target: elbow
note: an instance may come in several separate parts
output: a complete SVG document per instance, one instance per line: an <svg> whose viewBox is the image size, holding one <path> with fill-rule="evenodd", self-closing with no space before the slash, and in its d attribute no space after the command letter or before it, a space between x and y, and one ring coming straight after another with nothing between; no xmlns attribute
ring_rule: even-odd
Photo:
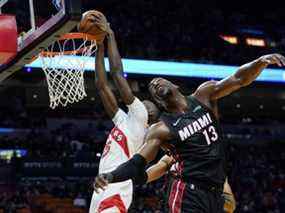
<svg viewBox="0 0 285 213"><path fill-rule="evenodd" d="M245 87L251 84L253 82L249 79L244 79L240 80L240 83L239 83L241 87Z"/></svg>
<svg viewBox="0 0 285 213"><path fill-rule="evenodd" d="M123 66L121 62L122 61L116 61L110 64L110 72L112 75L121 74L123 71Z"/></svg>

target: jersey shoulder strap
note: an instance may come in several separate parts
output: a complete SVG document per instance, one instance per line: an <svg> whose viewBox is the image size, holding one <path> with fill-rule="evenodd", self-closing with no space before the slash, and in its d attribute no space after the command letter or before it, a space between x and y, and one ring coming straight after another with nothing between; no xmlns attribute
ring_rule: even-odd
<svg viewBox="0 0 285 213"><path fill-rule="evenodd" d="M187 97L189 109L189 111L193 111L196 107L201 105L198 101L193 95L191 95L187 96Z"/></svg>
<svg viewBox="0 0 285 213"><path fill-rule="evenodd" d="M188 97L188 101L191 103L190 106L192 103L192 108L194 109L199 106L200 106L205 110L210 112L213 113L213 111L214 110L210 109L210 107L203 103L199 100L193 95L189 95Z"/></svg>
<svg viewBox="0 0 285 213"><path fill-rule="evenodd" d="M179 115L170 113L168 113L165 112L161 114L160 119L169 129L171 134L171 137L175 140L177 137L176 130L177 132L175 124L179 118Z"/></svg>

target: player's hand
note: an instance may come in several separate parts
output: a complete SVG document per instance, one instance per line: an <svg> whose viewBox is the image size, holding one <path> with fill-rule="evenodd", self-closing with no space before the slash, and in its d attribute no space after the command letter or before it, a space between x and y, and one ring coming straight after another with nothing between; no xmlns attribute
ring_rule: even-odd
<svg viewBox="0 0 285 213"><path fill-rule="evenodd" d="M285 57L280 54L268 54L270 55L265 55L261 57L260 58L261 62L265 63L267 65L277 64L279 67L284 66L285 66Z"/></svg>
<svg viewBox="0 0 285 213"><path fill-rule="evenodd" d="M101 13L96 13L98 14L94 14L94 20L97 26L103 31L109 34L112 32L110 25L105 16Z"/></svg>
<svg viewBox="0 0 285 213"><path fill-rule="evenodd" d="M99 189L102 189L104 191L107 186L109 182L110 176L110 174L99 174L95 179L93 185L94 191L97 193L99 193Z"/></svg>

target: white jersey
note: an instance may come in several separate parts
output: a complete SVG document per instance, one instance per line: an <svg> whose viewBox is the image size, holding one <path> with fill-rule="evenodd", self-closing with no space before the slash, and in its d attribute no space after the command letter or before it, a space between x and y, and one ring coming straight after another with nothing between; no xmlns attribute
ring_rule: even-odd
<svg viewBox="0 0 285 213"><path fill-rule="evenodd" d="M128 105L128 113L126 113L121 109L119 109L113 119L112 119L115 125L108 137L100 162L99 167L99 174L104 173L110 172L117 168L120 165L125 162L133 156L143 144L144 138L146 132L148 119L148 114L146 109L143 103L136 97L131 105Z"/></svg>
<svg viewBox="0 0 285 213"><path fill-rule="evenodd" d="M136 97L132 104L128 106L128 113L123 112L120 108L113 119L115 125L108 137L99 165L99 174L113 171L115 169L134 155L143 144L144 138L146 132L148 117L147 111L143 103L138 99ZM128 181L110 184L102 191L98 194L94 192L92 198L90 206L89 213L127 213L127 210L131 204L133 191L133 185L131 180L126 180Z"/></svg>

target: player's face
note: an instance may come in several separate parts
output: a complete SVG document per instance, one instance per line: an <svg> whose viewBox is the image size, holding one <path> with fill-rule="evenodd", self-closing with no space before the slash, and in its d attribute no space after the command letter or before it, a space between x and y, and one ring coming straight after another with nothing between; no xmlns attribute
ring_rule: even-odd
<svg viewBox="0 0 285 213"><path fill-rule="evenodd" d="M148 114L148 121L149 125L150 125L157 122L159 117L160 112L159 111L159 110L156 105L152 102L147 100L144 100L143 103L145 106L147 110Z"/></svg>
<svg viewBox="0 0 285 213"><path fill-rule="evenodd" d="M178 88L176 85L165 79L161 78L154 78L149 84L149 91L156 103L164 107L164 109L166 105L165 103L170 96L172 95L174 90Z"/></svg>

